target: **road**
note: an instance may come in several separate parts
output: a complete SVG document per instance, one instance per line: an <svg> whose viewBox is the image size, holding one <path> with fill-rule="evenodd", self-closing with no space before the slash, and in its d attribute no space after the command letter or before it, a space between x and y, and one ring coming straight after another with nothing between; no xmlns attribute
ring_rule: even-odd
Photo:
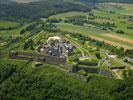
<svg viewBox="0 0 133 100"><path fill-rule="evenodd" d="M70 40L68 41L71 41L73 44L74 42L74 44L81 52L82 56L85 56L84 52L86 52L91 58L91 55L88 50L85 49L79 44L75 41L72 39L74 38L72 38L68 35L65 37Z"/></svg>
<svg viewBox="0 0 133 100"><path fill-rule="evenodd" d="M74 46L78 49L80 50L78 51L80 51L82 56L85 56L84 52L81 48L81 46L74 41L72 40L70 36L66 36L65 39L71 42L71 44L72 42ZM68 38L69 38L69 39L68 40Z"/></svg>
<svg viewBox="0 0 133 100"><path fill-rule="evenodd" d="M116 58L115 60L125 66L129 69L132 69L133 71L133 66L129 64L124 62L123 60Z"/></svg>
<svg viewBox="0 0 133 100"><path fill-rule="evenodd" d="M118 70L112 70L117 77L119 79L123 79L121 75L119 74Z"/></svg>

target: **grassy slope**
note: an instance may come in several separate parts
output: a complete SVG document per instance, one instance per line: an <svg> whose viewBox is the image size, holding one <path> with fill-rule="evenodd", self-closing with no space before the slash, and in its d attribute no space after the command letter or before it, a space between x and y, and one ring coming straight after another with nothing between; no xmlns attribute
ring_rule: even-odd
<svg viewBox="0 0 133 100"><path fill-rule="evenodd" d="M102 8L103 8L104 11L110 11L118 13L125 15L133 15L133 7L132 9L133 4L125 4L127 3L123 4L125 3L120 3L116 5L117 4L111 3L105 3L107 4L103 3L105 4L102 3L98 5Z"/></svg>
<svg viewBox="0 0 133 100"><path fill-rule="evenodd" d="M26 3L33 2L42 1L40 0L9 0L12 1L20 3Z"/></svg>
<svg viewBox="0 0 133 100"><path fill-rule="evenodd" d="M72 93L77 92L79 92L80 95L84 95L83 96L88 98L88 95L92 95L89 93L91 93L96 96L99 96L103 98L109 98L109 100L110 100L111 97L110 97L109 93L112 87L116 85L118 81L119 80L109 79L104 77L98 76L94 76L90 79L88 83L85 83L77 79L75 75L69 75L71 74L64 72L66 71L60 70L58 67L60 66L50 65L43 64L42 68L36 69L32 68L31 63L30 63L25 66L23 66L26 62L24 61L10 60L0 60L0 62L3 62L0 65L9 63L9 61L11 62L10 63L18 65L20 69L22 66L24 67L19 71L23 71L28 74L32 76L32 75L40 77L42 80L38 82L43 82L48 83L46 82L51 82L55 84L57 85L55 86L61 86L62 88L66 88L72 92ZM37 88L32 91L32 94L28 95L29 96L34 94L35 97L38 96L38 93L43 94L43 92L38 92L41 91L46 88ZM9 78L1 85L4 86L8 85L5 83L9 82L11 86L12 86L16 85L12 82L10 82L10 80L10 78ZM16 95L17 95L22 99L26 98L22 95L19 95L15 90ZM57 94L61 96L62 95L57 93L60 91L56 91L59 89L56 89L55 94ZM27 92L30 91L30 87L32 87L31 85L28 89L27 87ZM9 76L13 78L14 77L15 79L15 76ZM9 89L13 90L13 88L11 88ZM48 91L51 91L49 88ZM54 89L53 86L52 88ZM67 91L65 92L67 93ZM64 91L63 93L65 93ZM102 95L101 93L102 91ZM67 95L69 94L65 94ZM45 87L45 84L44 85ZM20 92L21 94L21 91Z"/></svg>
<svg viewBox="0 0 133 100"><path fill-rule="evenodd" d="M107 12L107 8L104 12L101 6L100 8L101 4L100 6L99 5L100 9L101 10L93 10L95 16L99 16L103 17L110 18L110 20L106 19L101 20L103 19L96 18L95 20L91 20L98 23L108 22L112 22L111 23L115 22L117 27L114 28L114 31L104 31L100 29L97 27L91 27L91 24L90 27L86 27L73 25L64 23L61 23L57 24L61 30L72 32L75 32L80 33L86 35L92 35L98 37L102 39L106 39L106 40L110 41L124 45L126 45L130 47L133 47L133 44L125 41L120 40L116 38L104 36L105 33L107 34L110 33L108 34L113 34L117 36L121 36L122 38L126 38L132 40L133 38L132 36L133 30L129 29L127 29L127 27L133 25L133 23L128 21L128 16L120 13L121 12L117 11L117 9L115 13L111 13ZM68 17L79 16L84 16L88 13L78 12L80 13L76 12L70 12L66 13L63 13L48 17L51 18L64 19ZM124 8L120 8L123 12L124 14L124 10L129 9L132 13L132 9L131 5L133 4L119 4ZM124 35L120 35L115 33L115 31L119 30L122 30L126 33ZM127 18L125 19L119 19L117 18L121 16L125 16ZM112 7L112 5L110 6L113 8L109 8L113 10L116 7ZM107 4L109 3L105 4L104 5L105 6L109 5ZM103 6L103 4L101 5ZM102 34L103 32L104 34Z"/></svg>
<svg viewBox="0 0 133 100"><path fill-rule="evenodd" d="M73 11L73 12L62 13L60 14L54 15L49 17L49 19L54 19L55 18L59 19L63 19L63 20L67 17L80 16L85 16L86 14L87 13Z"/></svg>
<svg viewBox="0 0 133 100"><path fill-rule="evenodd" d="M20 24L16 22L10 21L0 21L0 28L11 28L19 26Z"/></svg>
<svg viewBox="0 0 133 100"><path fill-rule="evenodd" d="M61 23L59 24L58 25L58 26L61 30L66 31L80 33L84 35L88 35L86 36L92 35L103 39L111 41L125 45L133 47L133 44L131 43L124 42L113 38L103 36L102 34L105 34L105 32L94 28L90 28L79 26L69 24Z"/></svg>

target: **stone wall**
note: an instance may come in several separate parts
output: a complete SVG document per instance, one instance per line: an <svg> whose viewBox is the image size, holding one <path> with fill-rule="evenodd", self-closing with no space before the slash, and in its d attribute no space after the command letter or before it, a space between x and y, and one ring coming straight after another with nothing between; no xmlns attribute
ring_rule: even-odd
<svg viewBox="0 0 133 100"><path fill-rule="evenodd" d="M84 70L90 73L94 73L99 74L110 77L112 77L112 73L109 71L101 69L100 71L100 68L87 68L81 67L77 65L72 65L74 66L71 66L70 72L72 73L76 73L80 70Z"/></svg>
<svg viewBox="0 0 133 100"><path fill-rule="evenodd" d="M98 66L98 63L94 62L78 62L78 64L90 66Z"/></svg>
<svg viewBox="0 0 133 100"><path fill-rule="evenodd" d="M115 66L117 67L113 67L109 68L113 70L114 69L124 69L126 67L124 66Z"/></svg>
<svg viewBox="0 0 133 100"><path fill-rule="evenodd" d="M90 73L99 73L99 68L87 68L79 67L78 70L84 70Z"/></svg>
<svg viewBox="0 0 133 100"><path fill-rule="evenodd" d="M9 53L9 58L12 59L25 60L34 61L47 63L52 64L62 64L66 66L67 66L67 67L71 73L76 73L80 70L84 70L90 73L97 73L107 76L112 76L112 73L108 71L104 71L99 69L100 68L88 68L80 67L78 64L72 65L67 64L67 60L66 58L62 58L51 56L47 56L40 54L34 53L24 52L16 51L12 51L10 52Z"/></svg>
<svg viewBox="0 0 133 100"><path fill-rule="evenodd" d="M106 70L102 69L103 70L100 70L99 74L110 77L112 77L112 75L111 71Z"/></svg>
<svg viewBox="0 0 133 100"><path fill-rule="evenodd" d="M79 71L80 70L84 70L90 73L99 73L99 68L87 68L81 67L78 65L73 65L71 68L70 72L75 73Z"/></svg>
<svg viewBox="0 0 133 100"><path fill-rule="evenodd" d="M67 60L65 59L67 58L63 58L51 56L47 56L40 54L34 53L24 52L16 51L13 51L9 52L9 58L12 59L28 60L30 60L39 62L43 62L53 64L61 64L65 65Z"/></svg>

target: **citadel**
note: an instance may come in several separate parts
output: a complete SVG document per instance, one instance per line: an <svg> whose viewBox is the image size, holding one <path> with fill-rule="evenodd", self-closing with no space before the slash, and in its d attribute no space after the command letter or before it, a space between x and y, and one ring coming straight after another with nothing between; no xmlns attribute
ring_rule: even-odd
<svg viewBox="0 0 133 100"><path fill-rule="evenodd" d="M41 44L40 45L37 50L39 52L45 55L54 56L60 57L65 56L63 57L68 57L69 54L73 51L74 47L74 45L73 45L68 41L61 37L57 36L52 36L54 37L49 37L46 42L45 42Z"/></svg>

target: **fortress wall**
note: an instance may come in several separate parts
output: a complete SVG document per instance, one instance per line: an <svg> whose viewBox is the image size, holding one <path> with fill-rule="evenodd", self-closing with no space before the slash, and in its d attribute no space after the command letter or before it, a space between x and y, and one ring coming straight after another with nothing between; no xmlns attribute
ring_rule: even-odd
<svg viewBox="0 0 133 100"><path fill-rule="evenodd" d="M90 66L98 66L98 63L94 62L79 62L78 64Z"/></svg>
<svg viewBox="0 0 133 100"><path fill-rule="evenodd" d="M99 68L88 68L78 67L78 70L84 70L90 73L99 73Z"/></svg>
<svg viewBox="0 0 133 100"><path fill-rule="evenodd" d="M84 70L90 73L99 73L105 76L112 76L112 73L109 71L103 70L99 71L101 70L98 68L84 68L77 65L69 65L65 62L67 62L66 58L62 58L50 56L47 56L39 54L34 53L22 52L10 52L9 54L9 58L11 59L26 60L31 60L39 62L43 62L51 64L61 64L65 65L69 68L70 72L75 73L80 70Z"/></svg>
<svg viewBox="0 0 133 100"><path fill-rule="evenodd" d="M66 60L67 62L66 58L52 57L54 56L47 56L39 54L34 53L22 52L18 51L20 52L16 51L13 51L15 52L10 52L9 54L9 58L13 59L26 60L31 60L40 62L44 62L52 64L64 64L62 65L66 64Z"/></svg>
<svg viewBox="0 0 133 100"><path fill-rule="evenodd" d="M124 66L117 66L119 67L115 67L109 68L113 70L114 69L124 69L126 67Z"/></svg>
<svg viewBox="0 0 133 100"><path fill-rule="evenodd" d="M103 70L103 69L98 73L105 76L112 77L112 73L110 71L106 70Z"/></svg>

